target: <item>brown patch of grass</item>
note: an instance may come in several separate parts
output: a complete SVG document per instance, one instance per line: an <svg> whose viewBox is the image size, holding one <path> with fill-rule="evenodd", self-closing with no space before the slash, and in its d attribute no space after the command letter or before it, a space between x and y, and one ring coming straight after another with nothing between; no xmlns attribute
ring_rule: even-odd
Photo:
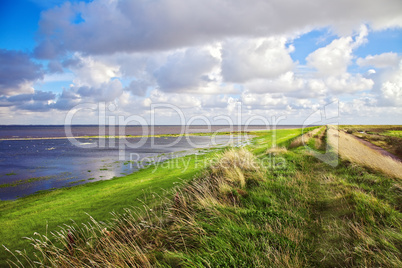
<svg viewBox="0 0 402 268"><path fill-rule="evenodd" d="M284 147L273 147L271 148L266 151L266 154L272 154L276 155L286 153L287 151L288 150Z"/></svg>

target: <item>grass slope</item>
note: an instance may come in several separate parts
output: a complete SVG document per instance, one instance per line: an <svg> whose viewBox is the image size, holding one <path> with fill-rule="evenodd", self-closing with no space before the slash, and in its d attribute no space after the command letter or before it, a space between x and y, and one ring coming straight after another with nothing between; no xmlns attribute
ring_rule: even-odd
<svg viewBox="0 0 402 268"><path fill-rule="evenodd" d="M32 237L35 232L43 234L58 230L65 224L70 224L72 220L79 225L89 221L88 212L95 220L106 221L113 219L111 212L122 213L126 207L141 207L145 204L151 206L161 199L158 195L163 197L169 195L169 191L178 183L191 180L204 169L208 162L216 158L216 152L201 155L194 155L168 161L156 169L152 166L127 176L106 181L95 182L69 188L59 189L29 196L12 201L0 201L0 244L5 246L12 251L19 250L26 250L31 257L34 249L28 240L22 237ZM280 140L289 135L292 137L300 134L301 130L291 129L287 130L277 130L276 134ZM0 246L0 266L6 265L6 260L13 256ZM272 140L272 131L259 131L252 134L262 137L264 142ZM212 135L208 133L204 135Z"/></svg>
<svg viewBox="0 0 402 268"><path fill-rule="evenodd" d="M248 149L232 149L224 152L193 180L174 190L173 194L156 206L133 210L126 210L124 214L115 215L115 221L111 224L95 221L85 226L71 226L55 234L53 239L59 243L51 244L45 236L33 241L41 251L39 259L44 265L71 267L83 266L102 267L262 267L402 267L402 249L402 198L402 186L400 180L342 159L339 165L334 168L318 160L303 146L297 146L293 143L292 149L273 148L272 133L261 133ZM277 146L290 146L294 138L301 134L301 130L276 131ZM308 136L310 145L319 151L324 148L326 128L321 128Z"/></svg>
<svg viewBox="0 0 402 268"><path fill-rule="evenodd" d="M141 206L145 201L149 206L154 202L157 195L165 196L177 183L190 180L203 169L208 161L214 157L215 153L210 153L203 155L193 155L168 161L160 165L156 170L154 166L139 171L127 176L106 181L100 181L70 188L64 188L33 195L11 201L0 201L0 244L4 245L12 251L25 248L31 253L33 249L28 240L21 237L31 237L35 232L44 233L56 230L64 224L69 224L71 219L79 224L89 221L87 213L96 219L106 221L112 218L111 212L122 213L123 209L133 206ZM5 265L6 259L12 256L1 247L0 252L0 266Z"/></svg>

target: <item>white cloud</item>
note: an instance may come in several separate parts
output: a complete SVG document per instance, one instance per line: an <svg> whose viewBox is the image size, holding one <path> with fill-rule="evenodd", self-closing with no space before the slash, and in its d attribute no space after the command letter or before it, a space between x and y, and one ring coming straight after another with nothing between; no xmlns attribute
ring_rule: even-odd
<svg viewBox="0 0 402 268"><path fill-rule="evenodd" d="M97 60L90 56L83 56L77 53L75 56L79 63L70 67L71 71L74 73L75 77L73 81L76 86L100 87L102 85L109 82L112 78L120 76L119 66L114 65L109 65Z"/></svg>
<svg viewBox="0 0 402 268"><path fill-rule="evenodd" d="M62 6L43 12L40 24L40 29L42 40L36 51L38 56L53 57L66 51L81 51L94 54L174 49L180 47L204 44L229 37L242 36L263 36L280 34L298 31L303 31L308 28L332 26L342 34L352 32L361 21L366 21L372 24L377 28L396 26L402 26L402 21L400 17L402 6L399 0L389 0L386 5L380 0L357 0L353 1L343 0L332 2L317 0L312 0L307 3L296 0L283 1L277 0L271 1L259 0L253 1L252 5L242 1L237 1L230 3L224 0L205 0L201 3L197 0L180 1L176 0L150 1L119 1L100 0L87 3L66 3ZM77 24L70 22L77 14L81 14L84 22Z"/></svg>
<svg viewBox="0 0 402 268"><path fill-rule="evenodd" d="M299 78L295 77L294 73L289 71L281 75L275 79L260 79L251 81L244 84L245 88L254 93L282 93L299 90L303 89L304 85L304 80Z"/></svg>
<svg viewBox="0 0 402 268"><path fill-rule="evenodd" d="M369 55L364 58L361 58L357 59L356 63L360 66L370 66L378 68L380 68L397 67L399 63L401 57L396 53L390 52L386 53L383 53L379 55Z"/></svg>
<svg viewBox="0 0 402 268"><path fill-rule="evenodd" d="M269 109L286 109L287 105L287 99L282 95L283 96L274 97L274 95L270 94L255 94L245 91L241 96L241 100L243 105L244 105L250 109L266 108Z"/></svg>
<svg viewBox="0 0 402 268"><path fill-rule="evenodd" d="M109 81L99 85L98 87L89 87L85 86L79 87L74 87L70 89L73 90L77 93L82 97L87 99L90 101L113 101L120 96L123 92L123 87L121 83L118 79L114 79L114 80Z"/></svg>
<svg viewBox="0 0 402 268"><path fill-rule="evenodd" d="M352 36L342 37L338 39L334 40L328 45L324 47L320 48L313 52L306 58L308 66L315 68L319 76L340 75L346 73L347 67L351 64L353 57L352 51L361 45L366 41L366 37L368 33L367 27L363 25L360 27L360 31L354 40Z"/></svg>
<svg viewBox="0 0 402 268"><path fill-rule="evenodd" d="M176 51L169 55L166 62L156 70L154 72L155 79L162 91L170 92L185 91L197 91L203 87L207 87L209 83L214 82L214 78L209 75L212 71L219 61L214 57L211 54L207 49L201 48L190 48L185 50Z"/></svg>
<svg viewBox="0 0 402 268"><path fill-rule="evenodd" d="M244 38L228 40L222 44L222 74L225 81L234 82L245 82L253 79L264 78L273 78L292 70L294 66L294 64L289 54L289 50L286 46L287 39L283 37L271 37L267 38L247 39Z"/></svg>
<svg viewBox="0 0 402 268"><path fill-rule="evenodd" d="M370 67L359 69L352 65L355 59L354 51L366 42L369 30L402 25L401 13L402 4L401 0L389 0L386 5L380 0L301 1L297 0L255 0L252 5L246 1L208 0L203 1L191 0L130 1L124 0L95 0L88 3L65 3L42 13L38 35L38 46L33 54L40 58L52 59L47 66L48 74L43 74L41 67L29 58L29 54L19 53L23 64L16 66L14 81L8 75L9 64L3 64L4 70L0 83L0 88L9 96L0 96L0 106L9 106L15 109L39 110L43 109L66 110L79 103L102 101L117 103L119 112L126 114L147 114L152 103L169 103L185 110L187 115L197 114L209 116L235 112L239 99L251 111L266 115L285 113L301 119L306 113L301 111L315 108L334 96L350 100L344 107L352 112L353 105L368 113L367 104L376 111L373 103L361 97L368 91L378 99L377 106L398 108L401 104L401 70L397 68L402 56L390 52L357 59L356 63L361 67ZM291 58L307 44L290 44L295 36L326 26L329 33L338 35L337 39L311 53L306 59L307 65L301 66ZM34 102L30 96L36 92L32 86L44 77L43 83L72 80L71 86L58 95L56 99ZM78 14L84 20L77 24L73 22ZM353 73L348 72L348 67L353 67ZM7 85L7 89L2 88L2 83ZM361 75L355 71L363 70Z"/></svg>
<svg viewBox="0 0 402 268"><path fill-rule="evenodd" d="M152 103L157 104L164 103L168 103L172 105L176 106L182 109L186 109L190 108L193 109L201 108L201 101L195 96L191 94L165 93L161 91L157 90L153 90L150 95L150 96L143 101L144 105L150 106Z"/></svg>
<svg viewBox="0 0 402 268"><path fill-rule="evenodd" d="M331 75L337 75L345 73L347 69L347 66L351 63L352 57L352 49L351 45L353 40L350 36L337 39L331 42L328 46L318 49L312 53L306 58L308 65L316 69L319 74L324 76Z"/></svg>
<svg viewBox="0 0 402 268"><path fill-rule="evenodd" d="M260 79L251 81L244 84L245 89L252 93L264 94L265 93L282 93L288 96L299 98L315 98L324 96L327 91L327 86L325 82L321 79L317 79L301 76L297 76L292 72L288 72L281 75L275 79Z"/></svg>
<svg viewBox="0 0 402 268"><path fill-rule="evenodd" d="M331 76L326 79L325 82L330 91L334 93L354 93L359 91L370 90L374 85L374 80L365 78L361 74L352 75L348 73L343 74L338 76Z"/></svg>
<svg viewBox="0 0 402 268"><path fill-rule="evenodd" d="M383 82L381 86L381 103L382 105L391 106L402 107L402 59L399 64L399 69L396 70L391 73L387 75L387 81Z"/></svg>
<svg viewBox="0 0 402 268"><path fill-rule="evenodd" d="M152 1L121 1L98 0L88 3L66 3L62 6L43 12L41 16L40 29L40 43L36 50L36 55L47 58L56 56L67 51L80 51L93 54L109 54L119 52L150 51L175 49L181 47L206 44L232 37L262 37L289 33L313 28L330 26L343 35L350 34L363 21L373 25L376 29L395 26L402 26L401 12L402 6L400 0L388 0L386 4L381 0L359 0L351 1L347 0L331 1L313 0L306 2L295 0L284 1L280 0L267 1L263 0L255 0L252 5L242 1L228 2L224 0L192 0L182 1L174 0ZM77 24L71 22L79 13L85 22Z"/></svg>

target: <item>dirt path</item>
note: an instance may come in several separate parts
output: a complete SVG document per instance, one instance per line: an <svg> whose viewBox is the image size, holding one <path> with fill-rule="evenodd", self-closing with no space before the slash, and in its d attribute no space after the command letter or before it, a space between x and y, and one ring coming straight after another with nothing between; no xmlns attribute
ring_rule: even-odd
<svg viewBox="0 0 402 268"><path fill-rule="evenodd" d="M367 145L362 142L354 136L338 130L335 128L330 127L328 130L328 141L332 148L338 152L341 158L350 160L350 161L372 168L372 169L381 171L388 175L402 179L402 162L393 158L384 155L381 151L377 149Z"/></svg>
<svg viewBox="0 0 402 268"><path fill-rule="evenodd" d="M380 147L373 144L372 143L357 137L351 134L344 133L346 134L350 136L351 136L365 145L378 152L385 156L391 157L393 159L402 162L402 159L401 159L393 154Z"/></svg>

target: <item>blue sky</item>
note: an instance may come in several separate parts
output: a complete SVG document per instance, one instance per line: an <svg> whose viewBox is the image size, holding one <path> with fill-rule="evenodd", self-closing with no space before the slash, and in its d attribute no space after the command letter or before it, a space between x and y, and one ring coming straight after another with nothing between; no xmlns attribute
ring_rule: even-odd
<svg viewBox="0 0 402 268"><path fill-rule="evenodd" d="M277 1L256 0L253 6L238 2L228 7L223 0L207 0L203 3L193 0L182 2L170 0L153 1L99 0L88 1L2 0L0 4L0 124L63 124L74 109L79 109L72 123L98 123L100 110L76 108L85 105L104 103L116 108L105 112L110 117L137 115L150 123L154 105L166 104L165 110L157 113L158 120L170 124L183 124L197 117L204 117L211 121L219 115L238 120L240 112L242 123L253 118L265 118L271 122L276 118L284 118L281 124L304 124L312 112L334 102L339 106L339 124L402 124L402 5L400 1L361 0L329 2L314 0L304 4L297 0ZM183 114L184 122L178 122L178 110Z"/></svg>

